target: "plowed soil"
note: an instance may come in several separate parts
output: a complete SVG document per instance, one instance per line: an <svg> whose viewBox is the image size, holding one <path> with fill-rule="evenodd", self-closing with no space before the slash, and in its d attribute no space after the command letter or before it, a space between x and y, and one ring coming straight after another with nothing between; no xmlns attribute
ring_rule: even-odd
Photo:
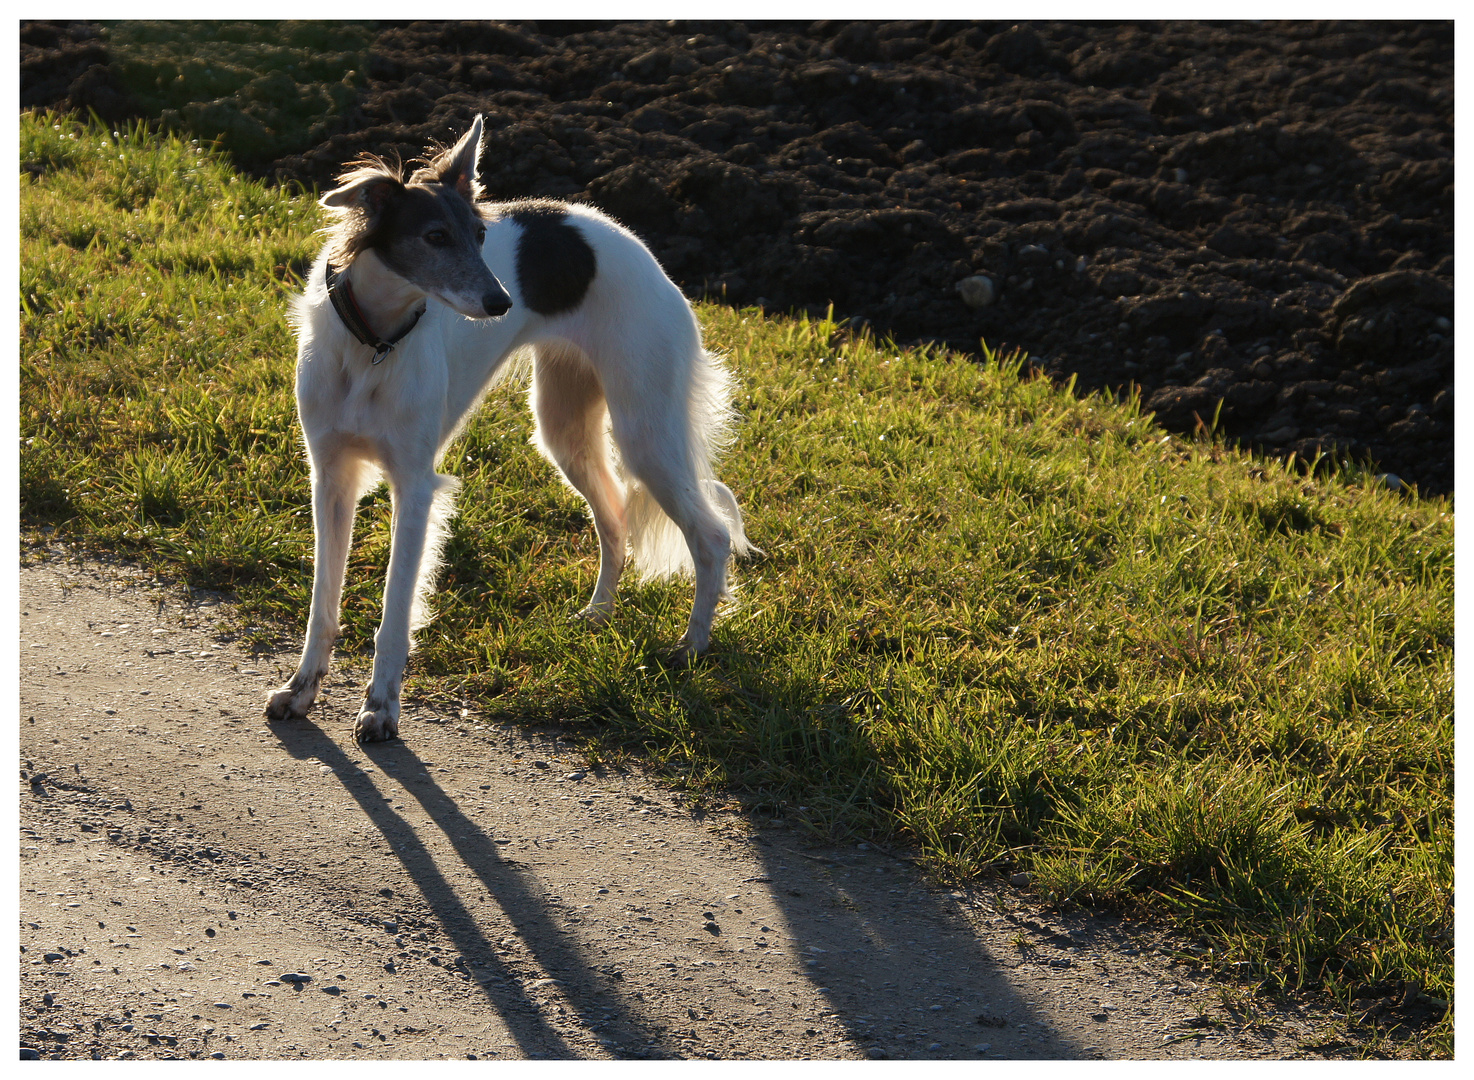
<svg viewBox="0 0 1474 1080"><path fill-rule="evenodd" d="M1025 894L996 882L969 892L930 887L907 861L872 845L816 846L797 820L751 818L708 809L637 774L587 765L555 732L497 726L467 707L406 703L404 741L360 747L349 736L362 671L334 674L310 719L269 725L260 716L264 696L290 672L292 655L243 651L222 598L168 587L125 568L76 564L54 549L20 570L19 1017L22 1056L50 1059L626 1059L1315 1058L1333 1047L1328 1018L1252 996L1254 981L1212 983L1156 932L1111 918L1034 912Z"/></svg>
<svg viewBox="0 0 1474 1080"><path fill-rule="evenodd" d="M1167 427L1188 432L1205 423L1265 451L1369 459L1429 494L1453 491L1453 38L1452 23L681 23L408 23L380 29L352 107L316 127L299 154L240 163L262 175L325 187L346 160L365 150L415 157L429 140L453 140L478 110L490 120L483 165L493 197L543 195L595 202L640 232L684 289L777 310L826 309L903 342L937 340L975 353L981 344L1022 346L1040 369L1089 389L1136 385ZM128 92L108 75L106 41L81 24L31 24L22 33L22 104L95 108L105 116L129 115Z"/></svg>

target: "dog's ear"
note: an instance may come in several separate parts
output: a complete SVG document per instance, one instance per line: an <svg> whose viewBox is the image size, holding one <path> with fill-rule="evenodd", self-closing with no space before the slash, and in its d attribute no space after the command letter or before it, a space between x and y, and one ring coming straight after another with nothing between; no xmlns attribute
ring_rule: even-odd
<svg viewBox="0 0 1474 1080"><path fill-rule="evenodd" d="M376 218L396 196L404 191L404 185L398 178L379 171L370 171L356 175L351 175L341 178L344 182L338 187L325 193L320 200L320 205L330 209L349 210L356 209Z"/></svg>
<svg viewBox="0 0 1474 1080"><path fill-rule="evenodd" d="M479 178L479 154L484 125L483 116L477 113L468 132L449 150L438 156L430 165L439 182L454 189L469 201L473 201L482 193Z"/></svg>

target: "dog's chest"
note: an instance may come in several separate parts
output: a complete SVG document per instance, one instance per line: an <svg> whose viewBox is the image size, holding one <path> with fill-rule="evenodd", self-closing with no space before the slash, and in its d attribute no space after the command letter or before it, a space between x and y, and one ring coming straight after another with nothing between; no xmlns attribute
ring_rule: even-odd
<svg viewBox="0 0 1474 1080"><path fill-rule="evenodd" d="M309 365L303 385L299 389L299 404L303 417L319 429L329 429L354 434L373 435L404 426L406 417L424 413L435 393L416 372L408 369L409 356L401 357L391 353L381 364L374 365L352 356L323 357L324 363Z"/></svg>

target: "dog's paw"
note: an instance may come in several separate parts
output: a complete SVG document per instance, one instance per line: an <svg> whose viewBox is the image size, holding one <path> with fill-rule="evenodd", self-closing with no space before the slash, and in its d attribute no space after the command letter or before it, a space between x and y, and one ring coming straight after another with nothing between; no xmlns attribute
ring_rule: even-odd
<svg viewBox="0 0 1474 1080"><path fill-rule="evenodd" d="M592 628L597 628L607 625L612 616L610 609L594 607L591 603L569 617L570 623L581 623Z"/></svg>
<svg viewBox="0 0 1474 1080"><path fill-rule="evenodd" d="M271 722L303 719L311 702L310 698L305 705L301 703L302 692L289 684L270 696L264 710L264 717Z"/></svg>
<svg viewBox="0 0 1474 1080"><path fill-rule="evenodd" d="M682 637L675 646L663 655L663 659L668 667L677 668L687 668L696 664L705 653L705 649L696 649L686 637Z"/></svg>
<svg viewBox="0 0 1474 1080"><path fill-rule="evenodd" d="M357 742L362 743L392 740L398 737L398 717L395 711L387 706L375 708L366 703L357 718L354 730L354 737Z"/></svg>
<svg viewBox="0 0 1474 1080"><path fill-rule="evenodd" d="M263 713L268 721L299 720L305 718L316 699L322 681L326 673L326 669L306 674L300 667L290 680L269 698Z"/></svg>

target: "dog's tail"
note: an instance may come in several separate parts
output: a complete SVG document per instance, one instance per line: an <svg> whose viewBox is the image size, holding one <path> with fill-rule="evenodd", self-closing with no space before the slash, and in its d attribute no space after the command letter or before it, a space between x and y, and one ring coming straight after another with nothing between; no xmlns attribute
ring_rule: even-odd
<svg viewBox="0 0 1474 1080"><path fill-rule="evenodd" d="M686 409L687 441L700 497L725 524L729 532L732 556L741 557L760 552L747 538L740 508L731 490L714 476L713 459L732 442L737 415L731 404L732 378L719 357L700 347L692 369ZM626 471L626 520L634 572L642 579L656 579L694 571L689 548L679 527L666 514L647 487Z"/></svg>

